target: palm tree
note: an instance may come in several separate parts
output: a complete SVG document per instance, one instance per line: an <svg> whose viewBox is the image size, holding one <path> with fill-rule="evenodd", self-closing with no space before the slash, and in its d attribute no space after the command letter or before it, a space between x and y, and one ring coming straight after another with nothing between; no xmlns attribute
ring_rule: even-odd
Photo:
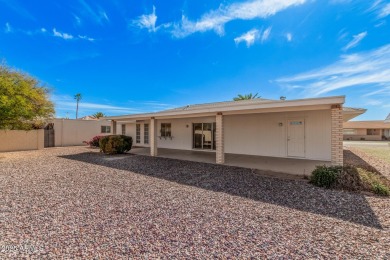
<svg viewBox="0 0 390 260"><path fill-rule="evenodd" d="M234 101L249 100L253 99L260 98L260 95L259 97L257 92L254 96L251 92L250 94L246 94L244 95L238 94L237 97L233 98Z"/></svg>
<svg viewBox="0 0 390 260"><path fill-rule="evenodd" d="M93 118L94 117L98 119L102 117L105 117L105 114L101 112L95 112L97 113L93 114Z"/></svg>
<svg viewBox="0 0 390 260"><path fill-rule="evenodd" d="M77 120L78 116L79 103L82 98L82 95L79 93L78 93L74 96L74 100L75 99L77 103L76 108L76 118Z"/></svg>

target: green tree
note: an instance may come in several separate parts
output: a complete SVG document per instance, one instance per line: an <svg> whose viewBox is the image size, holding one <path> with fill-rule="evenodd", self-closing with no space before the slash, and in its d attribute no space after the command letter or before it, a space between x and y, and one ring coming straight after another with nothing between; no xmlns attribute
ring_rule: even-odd
<svg viewBox="0 0 390 260"><path fill-rule="evenodd" d="M82 98L82 95L79 93L78 93L74 96L74 100L75 99L77 104L76 107L76 118L77 120L78 116L79 103Z"/></svg>
<svg viewBox="0 0 390 260"><path fill-rule="evenodd" d="M260 95L259 97L257 92L254 96L251 92L250 94L246 94L244 95L238 94L236 98L235 96L233 99L235 101L245 100L249 100L253 99L260 98Z"/></svg>
<svg viewBox="0 0 390 260"><path fill-rule="evenodd" d="M53 103L49 100L48 93L48 89L40 84L38 80L22 72L14 70L3 64L0 64L0 129L23 130L28 130L42 127L46 118L53 117L55 111Z"/></svg>
<svg viewBox="0 0 390 260"><path fill-rule="evenodd" d="M105 114L101 112L96 112L98 113L93 114L93 117L98 118L98 119L102 117L105 117Z"/></svg>

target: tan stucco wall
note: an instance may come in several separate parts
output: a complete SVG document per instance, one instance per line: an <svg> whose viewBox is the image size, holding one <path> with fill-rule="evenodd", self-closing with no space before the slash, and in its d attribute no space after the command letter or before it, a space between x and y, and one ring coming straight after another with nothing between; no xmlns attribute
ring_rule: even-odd
<svg viewBox="0 0 390 260"><path fill-rule="evenodd" d="M287 121L290 119L305 119L305 158L309 159L331 161L331 115L330 110L291 112L267 113L262 114L230 115L224 116L224 146L225 153L242 154L281 157L287 157ZM164 148L190 150L192 149L192 123L203 123L216 122L216 117L203 117L199 118L169 119L157 120L157 131L160 132L161 123L171 123L172 129L172 139L157 138L158 148ZM136 128L134 123L126 124L126 135L133 136L133 146L150 146L144 144L143 136L144 132L143 123L141 123L141 143L137 145L135 141L136 133ZM284 124L279 127L279 123Z"/></svg>
<svg viewBox="0 0 390 260"><path fill-rule="evenodd" d="M55 119L51 121L54 123L55 141L55 146L70 146L85 145L82 141L89 141L93 137L99 135L108 135L111 133L101 133L101 126L109 126L111 125L110 121L106 120L83 120L61 119Z"/></svg>
<svg viewBox="0 0 390 260"><path fill-rule="evenodd" d="M44 129L38 130L25 131L21 130L10 130L5 131L0 129L0 152L18 151L31 150L43 149L44 145Z"/></svg>

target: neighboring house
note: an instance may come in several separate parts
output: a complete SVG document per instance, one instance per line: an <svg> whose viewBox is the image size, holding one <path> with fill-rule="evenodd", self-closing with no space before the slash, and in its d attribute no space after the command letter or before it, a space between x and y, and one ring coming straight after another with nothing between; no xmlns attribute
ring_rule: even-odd
<svg viewBox="0 0 390 260"><path fill-rule="evenodd" d="M345 122L343 126L344 130L343 131L344 136L344 140L364 140L371 141L390 140L390 124L385 122L386 121L379 120L375 121L355 121Z"/></svg>
<svg viewBox="0 0 390 260"><path fill-rule="evenodd" d="M390 123L390 112L389 114L385 120L385 123Z"/></svg>
<svg viewBox="0 0 390 260"><path fill-rule="evenodd" d="M78 119L82 120L97 120L99 119L93 116L88 115L80 118Z"/></svg>
<svg viewBox="0 0 390 260"><path fill-rule="evenodd" d="M62 146L70 146L85 145L84 141L89 141L93 137L99 135L107 135L111 133L111 122L106 120L100 120L70 119L52 119L48 125L45 130L45 147Z"/></svg>
<svg viewBox="0 0 390 260"><path fill-rule="evenodd" d="M343 133L342 129L343 123L365 112L365 109L347 109L343 112L344 96L291 100L273 100L259 99L223 102L195 105L190 105L183 107L154 113L138 114L108 117L104 118L112 120L112 127L113 133L125 134L133 137L134 146L148 147L152 156L158 156L158 148L163 148L207 152L214 151L216 163L223 164L225 160L225 153L246 155L326 161L335 165L341 165L343 161Z"/></svg>

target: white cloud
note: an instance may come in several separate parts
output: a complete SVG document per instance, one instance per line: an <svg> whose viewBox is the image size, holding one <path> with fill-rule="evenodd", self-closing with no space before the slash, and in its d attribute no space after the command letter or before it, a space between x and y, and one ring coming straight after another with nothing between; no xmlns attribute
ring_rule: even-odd
<svg viewBox="0 0 390 260"><path fill-rule="evenodd" d="M76 25L79 26L82 24L82 21L80 17L74 14L73 15L75 22Z"/></svg>
<svg viewBox="0 0 390 260"><path fill-rule="evenodd" d="M287 41L290 42L291 42L293 37L292 33L287 33L286 36Z"/></svg>
<svg viewBox="0 0 390 260"><path fill-rule="evenodd" d="M87 36L79 35L78 36L79 38L83 40L88 40L86 41L94 42L95 40L96 39Z"/></svg>
<svg viewBox="0 0 390 260"><path fill-rule="evenodd" d="M389 3L385 5L381 8L381 9L378 16L381 18L388 17L386 16L390 15L390 3Z"/></svg>
<svg viewBox="0 0 390 260"><path fill-rule="evenodd" d="M109 22L109 19L107 14L101 7L97 6L97 8L93 8L83 0L79 0L80 5L83 7L82 11L84 11L83 13L96 23L100 24L101 26L103 23L104 22ZM99 9L99 11L96 11L96 9Z"/></svg>
<svg viewBox="0 0 390 260"><path fill-rule="evenodd" d="M42 28L39 30L43 33L47 32L46 28Z"/></svg>
<svg viewBox="0 0 390 260"><path fill-rule="evenodd" d="M213 10L205 14L197 21L190 21L186 16L182 15L182 21L174 26L174 30L172 32L173 36L181 38L197 32L204 32L212 30L220 35L224 35L224 27L226 23L235 20L251 20L261 18L266 18L290 7L304 4L307 0L251 0L246 2L234 3L226 6L222 4L217 10Z"/></svg>
<svg viewBox="0 0 390 260"><path fill-rule="evenodd" d="M259 30L255 29L253 29L249 31L240 36L235 38L234 40L236 44L238 44L242 42L246 42L246 46L249 48L252 44L253 45L256 40L260 37L260 33Z"/></svg>
<svg viewBox="0 0 390 260"><path fill-rule="evenodd" d="M330 92L346 88L357 87L363 87L366 96L375 96L379 98L386 96L390 97L390 44L370 51L341 56L338 61L328 66L293 76L279 79L275 81L288 88L300 89L304 90L305 95L310 96L316 96L326 94Z"/></svg>
<svg viewBox="0 0 390 260"><path fill-rule="evenodd" d="M150 32L156 32L158 28L156 27L156 23L157 19L156 10L155 6L153 6L153 12L150 14L146 15L142 15L137 19L133 21L133 24L142 29L146 29Z"/></svg>
<svg viewBox="0 0 390 260"><path fill-rule="evenodd" d="M105 20L107 22L111 21L110 20L106 12L102 10L101 9L100 14L101 19Z"/></svg>
<svg viewBox="0 0 390 260"><path fill-rule="evenodd" d="M5 33L9 33L13 31L13 30L10 24L7 22L5 25L5 31L4 29Z"/></svg>
<svg viewBox="0 0 390 260"><path fill-rule="evenodd" d="M262 43L266 41L269 37L271 32L272 27L268 27L263 33L261 37L261 41Z"/></svg>
<svg viewBox="0 0 390 260"><path fill-rule="evenodd" d="M61 38L66 40L70 40L74 38L74 36L70 34L58 32L55 27L54 29L53 27L53 36Z"/></svg>
<svg viewBox="0 0 390 260"><path fill-rule="evenodd" d="M367 31L363 32L353 36L353 40L348 43L343 49L345 51L346 51L357 46L367 35Z"/></svg>
<svg viewBox="0 0 390 260"><path fill-rule="evenodd" d="M130 106L120 106L113 104L107 104L108 101L106 99L103 103L93 102L87 101L87 97L80 102L79 107L79 115L83 116L88 115L95 113L99 111L103 112L108 115L138 113L149 112L157 110L172 108L173 106L169 104L166 104L153 101L138 102L130 101L128 102L135 103ZM75 115L76 107L76 103L73 96L67 95L51 95L51 100L55 103L56 111L58 116L63 116L67 115L72 117Z"/></svg>

